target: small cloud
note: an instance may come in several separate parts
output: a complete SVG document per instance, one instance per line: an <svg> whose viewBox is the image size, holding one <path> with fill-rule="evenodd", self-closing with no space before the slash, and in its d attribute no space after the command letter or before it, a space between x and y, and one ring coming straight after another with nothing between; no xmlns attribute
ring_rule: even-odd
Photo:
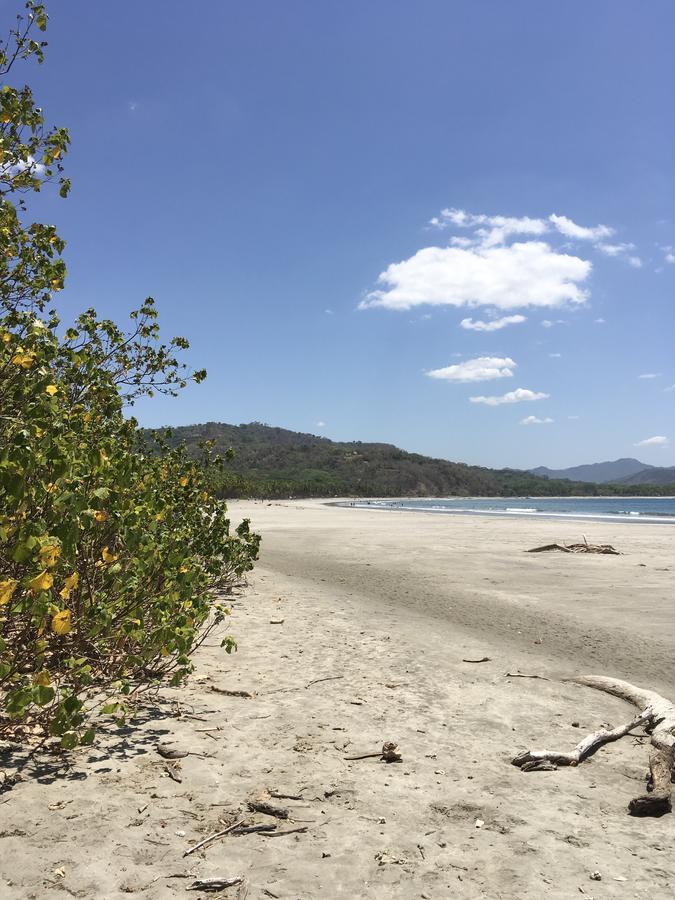
<svg viewBox="0 0 675 900"><path fill-rule="evenodd" d="M577 420L581 417L578 415L568 415L568 420Z"/></svg>
<svg viewBox="0 0 675 900"><path fill-rule="evenodd" d="M549 398L550 394L539 392L535 392L528 389L519 388L500 396L482 396L470 397L470 402L492 406L544 399Z"/></svg>
<svg viewBox="0 0 675 900"><path fill-rule="evenodd" d="M628 259L628 264L635 268L642 268L643 264L641 258L636 256L630 256Z"/></svg>
<svg viewBox="0 0 675 900"><path fill-rule="evenodd" d="M334 313L332 309L325 309L324 312L325 315L329 315L330 316L334 315Z"/></svg>
<svg viewBox="0 0 675 900"><path fill-rule="evenodd" d="M127 105L128 105L128 110L133 113L134 112L138 110L140 105L138 101L134 100L130 100Z"/></svg>
<svg viewBox="0 0 675 900"><path fill-rule="evenodd" d="M461 363L430 371L425 374L432 378L460 382L473 382L489 380L513 376L513 369L517 364L510 358L486 357L478 357Z"/></svg>
<svg viewBox="0 0 675 900"><path fill-rule="evenodd" d="M664 387L664 392L670 392L675 391L675 384L673 384L669 386L665 388Z"/></svg>
<svg viewBox="0 0 675 900"><path fill-rule="evenodd" d="M600 317L593 320L595 324L605 324L606 320L604 318Z"/></svg>
<svg viewBox="0 0 675 900"><path fill-rule="evenodd" d="M539 418L535 416L531 415L531 416L526 417L519 422L520 425L549 424L553 423L555 421L551 418Z"/></svg>
<svg viewBox="0 0 675 900"><path fill-rule="evenodd" d="M664 253L664 258L666 263L671 264L675 264L675 247L667 245L660 248Z"/></svg>
<svg viewBox="0 0 675 900"><path fill-rule="evenodd" d="M518 314L500 318L490 321L473 320L472 318L466 318L461 320L460 325L463 329L485 332L491 332L503 329L509 325L522 323L526 321L526 317Z"/></svg>
<svg viewBox="0 0 675 900"><path fill-rule="evenodd" d="M566 324L565 320L557 319L559 320L551 320L545 319L547 320L542 320L541 325L546 328L551 328L558 325Z"/></svg>
<svg viewBox="0 0 675 900"><path fill-rule="evenodd" d="M555 353L549 353L549 357L554 358L561 358L562 356L562 354L558 352L553 352Z"/></svg>
<svg viewBox="0 0 675 900"><path fill-rule="evenodd" d="M647 380L655 379L659 377L660 377L660 373L643 373L645 374L641 374L637 377L640 379Z"/></svg>
<svg viewBox="0 0 675 900"><path fill-rule="evenodd" d="M323 421L319 421L316 423L316 427L318 428L322 428L326 427L326 423Z"/></svg>
<svg viewBox="0 0 675 900"><path fill-rule="evenodd" d="M664 436L654 436L637 442L634 446L641 447L647 447L654 446L665 447L669 446L669 439Z"/></svg>
<svg viewBox="0 0 675 900"><path fill-rule="evenodd" d="M581 226L565 216L553 214L549 216L549 220L559 232L567 237L579 240L587 240L596 242L612 236L614 233L614 229L604 225L599 225L592 227L587 227Z"/></svg>

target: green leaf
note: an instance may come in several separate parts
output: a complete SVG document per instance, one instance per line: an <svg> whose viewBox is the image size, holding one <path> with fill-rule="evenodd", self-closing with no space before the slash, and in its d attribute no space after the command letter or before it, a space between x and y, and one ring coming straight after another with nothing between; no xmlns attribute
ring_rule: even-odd
<svg viewBox="0 0 675 900"><path fill-rule="evenodd" d="M60 745L62 749L69 750L75 748L79 742L79 738L77 732L72 730L69 730L64 733L61 738Z"/></svg>

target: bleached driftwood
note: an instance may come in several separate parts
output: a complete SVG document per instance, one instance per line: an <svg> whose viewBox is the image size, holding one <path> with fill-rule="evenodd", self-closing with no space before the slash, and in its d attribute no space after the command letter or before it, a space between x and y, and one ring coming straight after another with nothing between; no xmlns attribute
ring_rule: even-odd
<svg viewBox="0 0 675 900"><path fill-rule="evenodd" d="M647 793L631 800L629 804L629 811L635 815L659 815L672 809L672 782L675 772L675 704L653 691L643 689L625 681L601 676L581 676L566 680L609 693L638 707L642 711L629 722L612 729L602 729L587 736L570 752L548 751L524 751L513 758L512 763L526 771L535 770L548 764L576 766L606 743L618 740L637 727L644 726L650 737L652 747L649 758L650 776Z"/></svg>

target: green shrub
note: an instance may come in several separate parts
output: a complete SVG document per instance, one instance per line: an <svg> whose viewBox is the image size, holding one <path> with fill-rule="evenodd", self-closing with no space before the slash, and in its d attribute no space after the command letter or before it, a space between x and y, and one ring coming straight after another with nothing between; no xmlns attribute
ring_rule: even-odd
<svg viewBox="0 0 675 900"><path fill-rule="evenodd" d="M53 294L63 286L66 272L60 256L64 245L52 226L24 222L24 193L57 179L62 195L68 193L61 162L69 142L65 129L45 131L41 112L34 106L30 89L2 87L0 94L0 688L3 705L0 730L16 729L17 724L39 724L68 748L94 739L86 715L95 706L123 718L127 696L167 674L177 684L191 671L190 656L211 628L224 620L228 610L214 600L214 590L228 586L253 566L260 540L245 521L232 530L225 505L210 493L222 463L205 448L202 460L189 459L182 449L169 449L157 434L150 444L126 409L137 397L157 391L173 394L190 380L202 381L204 372L187 373L175 354L189 345L181 337L160 345L156 309L150 298L133 315L129 333L88 309L65 332L51 304ZM20 20L0 58L0 72L5 76L17 58L41 57L43 44L31 39L31 28L45 29L46 15L41 5L28 4L28 17ZM235 642L228 636L222 644L229 653Z"/></svg>

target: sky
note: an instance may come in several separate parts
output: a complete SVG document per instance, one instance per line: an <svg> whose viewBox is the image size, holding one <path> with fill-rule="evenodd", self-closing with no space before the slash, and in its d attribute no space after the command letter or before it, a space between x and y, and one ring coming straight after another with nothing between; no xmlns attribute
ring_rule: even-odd
<svg viewBox="0 0 675 900"><path fill-rule="evenodd" d="M386 441L415 452L487 466L560 467L632 455L654 465L675 465L675 120L673 116L675 7L670 0L543 3L539 0L347 0L319 3L314 0L230 0L199 6L173 0L96 4L82 0L52 2L45 66L21 70L52 123L69 126L73 143L66 165L74 186L68 201L43 197L38 214L59 226L70 276L58 302L65 320L89 305L121 322L147 295L157 300L165 336L184 335L192 342L187 362L208 368L208 380L176 397L142 401L133 412L145 426L258 421L341 440ZM6 22L16 6L1 0Z"/></svg>

